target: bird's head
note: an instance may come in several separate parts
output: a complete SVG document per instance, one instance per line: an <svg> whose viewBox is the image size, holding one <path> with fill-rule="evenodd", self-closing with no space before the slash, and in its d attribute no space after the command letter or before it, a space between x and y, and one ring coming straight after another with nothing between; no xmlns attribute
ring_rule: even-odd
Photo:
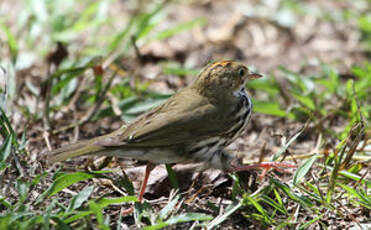
<svg viewBox="0 0 371 230"><path fill-rule="evenodd" d="M238 62L226 60L212 63L206 66L200 73L197 80L194 82L193 86L197 89L199 93L205 96L213 98L226 98L231 97L237 93L244 88L247 80L256 79L262 77L260 74L254 73L249 70L246 66Z"/></svg>

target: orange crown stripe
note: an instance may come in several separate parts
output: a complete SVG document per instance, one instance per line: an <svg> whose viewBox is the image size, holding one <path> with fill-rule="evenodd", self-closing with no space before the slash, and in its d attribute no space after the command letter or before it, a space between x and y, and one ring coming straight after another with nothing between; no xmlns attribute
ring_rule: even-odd
<svg viewBox="0 0 371 230"><path fill-rule="evenodd" d="M225 61L220 61L216 62L209 67L212 68L213 68L219 65L224 67L225 66L232 63L232 61L224 60Z"/></svg>

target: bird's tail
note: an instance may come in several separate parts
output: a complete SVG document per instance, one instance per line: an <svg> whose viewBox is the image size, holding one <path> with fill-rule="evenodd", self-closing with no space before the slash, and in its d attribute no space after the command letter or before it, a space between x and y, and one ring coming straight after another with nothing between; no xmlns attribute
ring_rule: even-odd
<svg viewBox="0 0 371 230"><path fill-rule="evenodd" d="M104 146L99 145L95 143L94 139L91 140L81 141L71 144L65 146L47 153L46 155L47 159L50 163L53 163L66 160L70 158L76 157L84 155L97 154L104 152L105 148Z"/></svg>

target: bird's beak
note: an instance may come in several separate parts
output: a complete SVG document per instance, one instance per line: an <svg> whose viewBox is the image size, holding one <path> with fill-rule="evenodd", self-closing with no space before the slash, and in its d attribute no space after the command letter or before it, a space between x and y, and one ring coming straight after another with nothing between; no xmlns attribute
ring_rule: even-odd
<svg viewBox="0 0 371 230"><path fill-rule="evenodd" d="M263 77L261 74L255 73L250 73L252 74L248 74L247 78L248 80L252 80L257 79Z"/></svg>

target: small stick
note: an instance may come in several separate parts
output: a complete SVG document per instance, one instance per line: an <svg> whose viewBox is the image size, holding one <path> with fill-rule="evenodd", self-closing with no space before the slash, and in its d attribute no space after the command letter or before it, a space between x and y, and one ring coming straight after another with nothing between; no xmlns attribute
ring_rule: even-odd
<svg viewBox="0 0 371 230"><path fill-rule="evenodd" d="M131 35L131 41L134 48L135 53L137 58L138 58L139 62L142 63L144 62L143 57L140 52L138 47L136 43L136 37L135 35Z"/></svg>

